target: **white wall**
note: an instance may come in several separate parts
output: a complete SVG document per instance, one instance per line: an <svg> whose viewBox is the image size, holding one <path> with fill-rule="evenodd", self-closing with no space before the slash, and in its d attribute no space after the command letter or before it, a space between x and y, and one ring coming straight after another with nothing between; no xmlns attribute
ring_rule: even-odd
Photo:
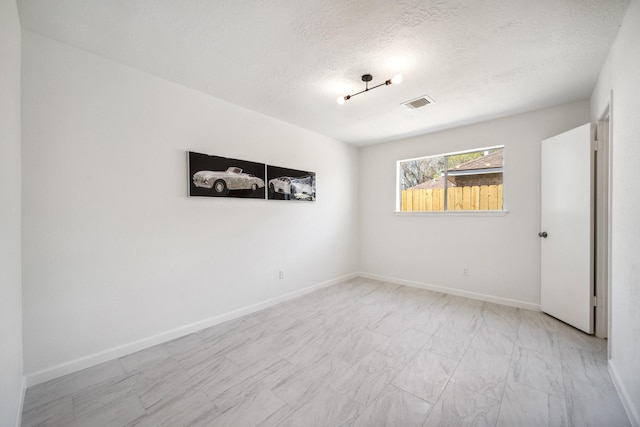
<svg viewBox="0 0 640 427"><path fill-rule="evenodd" d="M640 1L634 0L630 5L621 28L602 71L592 98L592 121L599 119L604 111L612 89L612 177L611 254L611 333L609 337L611 345L610 369L627 410L636 426L640 426L640 195L638 188L640 173L640 43Z"/></svg>
<svg viewBox="0 0 640 427"><path fill-rule="evenodd" d="M187 332L194 323L357 272L357 149L338 142L28 32L23 32L23 219L25 372L36 382L133 349L138 341L176 328ZM275 201L187 197L186 151L189 150L317 172L317 203ZM278 269L285 269L285 280L278 279Z"/></svg>
<svg viewBox="0 0 640 427"><path fill-rule="evenodd" d="M538 236L540 220L540 141L589 121L589 104L585 101L455 129L363 148L360 153L361 225L361 270L369 274L422 285L440 286L461 294L473 293L490 296L491 300L535 309L540 303L540 240ZM396 214L396 161L404 159L491 146L505 145L504 178L504 207L510 212L505 216L494 217ZM463 267L469 267L469 277L463 277ZM425 111L425 121L429 114Z"/></svg>
<svg viewBox="0 0 640 427"><path fill-rule="evenodd" d="M18 421L23 392L23 356L22 333L21 272L21 155L20 151L21 137L20 112L20 68L21 30L15 0L0 0L0 170L0 349L0 427L14 427Z"/></svg>

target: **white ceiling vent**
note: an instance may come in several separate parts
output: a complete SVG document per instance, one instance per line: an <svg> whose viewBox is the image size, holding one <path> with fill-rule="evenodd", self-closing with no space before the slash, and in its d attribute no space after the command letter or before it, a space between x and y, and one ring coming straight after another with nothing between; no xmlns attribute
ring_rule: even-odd
<svg viewBox="0 0 640 427"><path fill-rule="evenodd" d="M415 99L402 103L403 106L409 109L416 109L421 108L430 104L434 103L435 101L429 97L425 95Z"/></svg>

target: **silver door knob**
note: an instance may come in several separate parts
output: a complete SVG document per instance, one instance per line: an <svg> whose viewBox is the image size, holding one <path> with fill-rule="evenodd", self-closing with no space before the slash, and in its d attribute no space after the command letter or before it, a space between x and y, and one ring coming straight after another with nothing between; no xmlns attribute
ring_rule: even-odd
<svg viewBox="0 0 640 427"><path fill-rule="evenodd" d="M542 231L544 232L540 232L539 231L538 236L543 238L547 238L548 234L546 231Z"/></svg>

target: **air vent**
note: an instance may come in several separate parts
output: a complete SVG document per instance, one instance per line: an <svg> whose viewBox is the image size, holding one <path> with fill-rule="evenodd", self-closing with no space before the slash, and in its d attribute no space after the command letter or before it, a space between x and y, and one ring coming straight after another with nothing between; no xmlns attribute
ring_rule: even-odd
<svg viewBox="0 0 640 427"><path fill-rule="evenodd" d="M417 109L426 106L435 102L434 100L425 95L415 99L406 102L402 104L405 107L409 109Z"/></svg>

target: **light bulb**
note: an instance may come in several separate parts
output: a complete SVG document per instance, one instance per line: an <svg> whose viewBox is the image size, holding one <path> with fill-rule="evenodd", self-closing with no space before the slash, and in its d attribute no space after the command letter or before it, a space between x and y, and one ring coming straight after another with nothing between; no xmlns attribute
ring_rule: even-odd
<svg viewBox="0 0 640 427"><path fill-rule="evenodd" d="M341 105L343 105L345 103L345 99L344 96L339 96L337 99L337 103Z"/></svg>
<svg viewBox="0 0 640 427"><path fill-rule="evenodd" d="M396 74L391 80L392 84L400 84L402 81L403 80L401 75L400 74Z"/></svg>

